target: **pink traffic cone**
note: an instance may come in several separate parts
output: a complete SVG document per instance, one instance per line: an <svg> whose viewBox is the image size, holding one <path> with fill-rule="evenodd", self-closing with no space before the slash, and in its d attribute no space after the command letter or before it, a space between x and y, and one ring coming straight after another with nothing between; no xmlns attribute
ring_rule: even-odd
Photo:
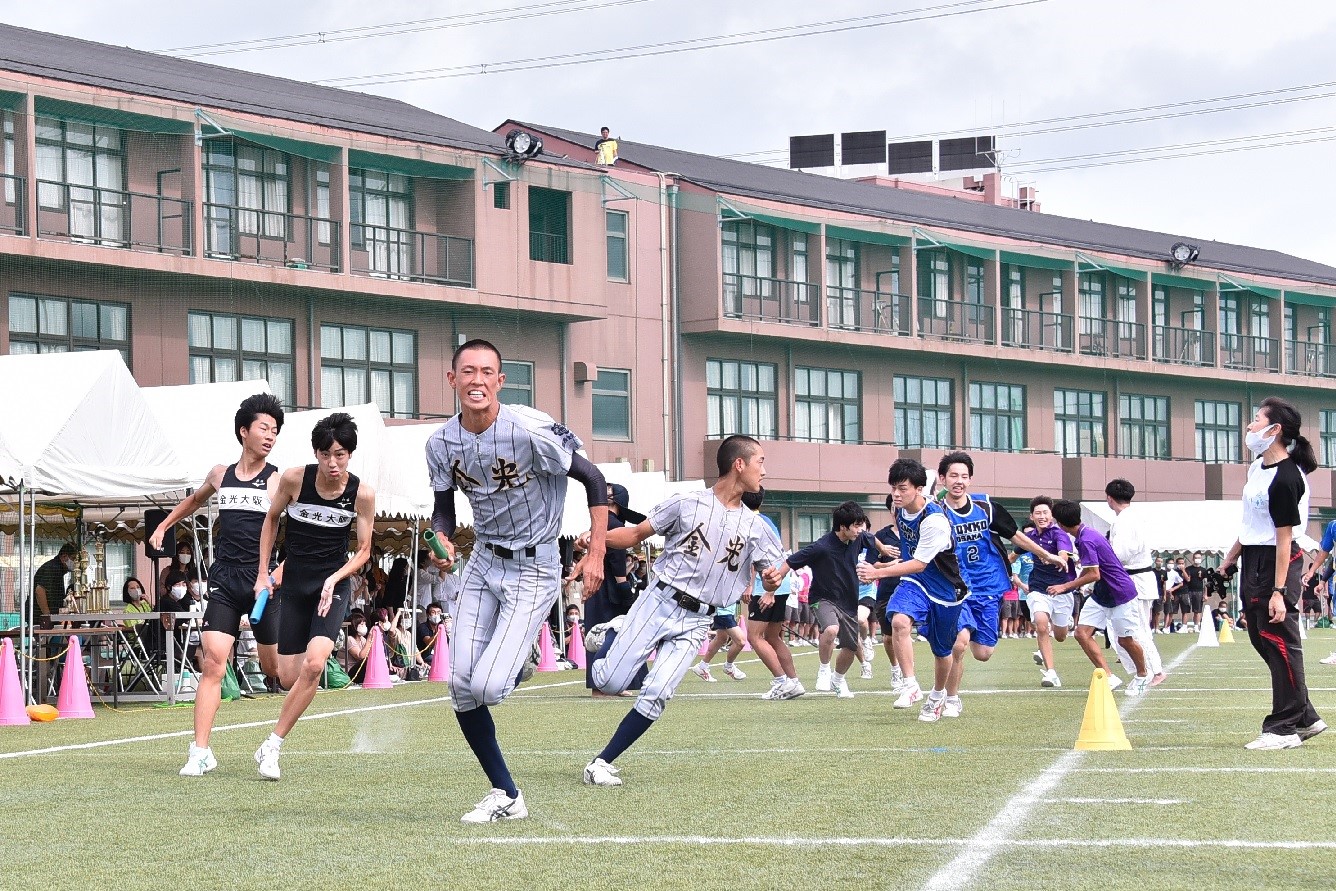
<svg viewBox="0 0 1336 891"><path fill-rule="evenodd" d="M700 647L697 655L703 657L707 655L713 636L713 631L712 633L707 634Z"/></svg>
<svg viewBox="0 0 1336 891"><path fill-rule="evenodd" d="M27 725L32 722L25 709L25 697L19 679L12 643L7 637L0 646L0 726Z"/></svg>
<svg viewBox="0 0 1336 891"><path fill-rule="evenodd" d="M95 717L91 704L90 694L78 636L71 635L57 701L57 709L60 718L91 718Z"/></svg>
<svg viewBox="0 0 1336 891"><path fill-rule="evenodd" d="M558 670L554 652L554 648L550 626L545 621L542 626L539 638L539 644L540 658L536 670L542 672L550 672Z"/></svg>
<svg viewBox="0 0 1336 891"><path fill-rule="evenodd" d="M752 651L749 641L746 619L744 615L738 622L738 628L740 629L744 643L743 651L748 653Z"/></svg>
<svg viewBox="0 0 1336 891"><path fill-rule="evenodd" d="M428 678L429 682L448 682L450 678L449 659L449 644L444 631L438 626L436 641L434 645L432 662Z"/></svg>
<svg viewBox="0 0 1336 891"><path fill-rule="evenodd" d="M579 627L575 626L571 634L567 652L568 658L575 664L577 668L584 669L587 665L587 656L583 640L583 635L580 631Z"/></svg>
<svg viewBox="0 0 1336 891"><path fill-rule="evenodd" d="M389 689L392 685L389 674L389 666L382 639L380 628L376 627L372 632L372 640L370 654L367 658L362 685L363 689Z"/></svg>

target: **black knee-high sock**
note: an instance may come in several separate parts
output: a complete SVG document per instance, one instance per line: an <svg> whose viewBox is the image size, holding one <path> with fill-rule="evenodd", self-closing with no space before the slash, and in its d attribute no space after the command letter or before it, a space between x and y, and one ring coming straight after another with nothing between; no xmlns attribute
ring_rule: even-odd
<svg viewBox="0 0 1336 891"><path fill-rule="evenodd" d="M518 792L497 742L495 725L489 710L485 705L471 710L456 712L456 717L466 739L493 787L505 791L509 797L516 798Z"/></svg>
<svg viewBox="0 0 1336 891"><path fill-rule="evenodd" d="M633 708L619 725L612 738L605 748L598 757L606 762L610 763L638 740L653 724L653 720L646 717Z"/></svg>

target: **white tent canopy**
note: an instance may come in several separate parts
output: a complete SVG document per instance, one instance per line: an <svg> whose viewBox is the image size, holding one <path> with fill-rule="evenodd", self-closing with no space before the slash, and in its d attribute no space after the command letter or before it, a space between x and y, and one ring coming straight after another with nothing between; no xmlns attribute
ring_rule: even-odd
<svg viewBox="0 0 1336 891"><path fill-rule="evenodd" d="M311 464L316 460L311 445L311 432L318 421L336 412L343 412L352 416L357 426L358 444L349 461L348 470L375 489L377 494L377 515L394 499L390 493L382 491L381 477L385 438L385 428L380 410L373 402L361 405L326 408L286 413L283 429L268 459L281 470Z"/></svg>
<svg viewBox="0 0 1336 891"><path fill-rule="evenodd" d="M4 392L8 422L0 430L0 481L12 488L22 484L39 492L92 503L136 499L182 490L189 485L188 474L170 439L144 398L118 351L0 356L0 392Z"/></svg>
<svg viewBox="0 0 1336 891"><path fill-rule="evenodd" d="M1222 501L1180 501L1135 503L1130 508L1143 526L1146 542L1155 551L1227 551L1237 539L1241 528L1242 505L1239 500ZM1105 502L1081 502L1082 522L1103 533L1108 531L1114 514ZM1306 551L1319 545L1305 534L1296 538Z"/></svg>
<svg viewBox="0 0 1336 891"><path fill-rule="evenodd" d="M237 460L241 450L231 425L241 401L252 395L271 392L268 382L261 380L242 381L142 388L142 395L157 418L168 440L184 463L191 486L198 487L215 465L229 465Z"/></svg>

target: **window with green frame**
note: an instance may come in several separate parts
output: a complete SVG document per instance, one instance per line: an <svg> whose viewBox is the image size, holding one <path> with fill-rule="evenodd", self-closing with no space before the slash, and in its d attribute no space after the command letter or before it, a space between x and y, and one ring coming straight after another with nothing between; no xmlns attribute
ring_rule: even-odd
<svg viewBox="0 0 1336 891"><path fill-rule="evenodd" d="M1240 403L1227 401L1195 400L1196 447L1196 459L1208 463L1238 463L1241 459L1242 424L1241 419L1242 408Z"/></svg>
<svg viewBox="0 0 1336 891"><path fill-rule="evenodd" d="M945 318L948 313L948 305L950 300L951 264L948 250L923 250L918 255L918 282L919 296L934 318Z"/></svg>
<svg viewBox="0 0 1336 891"><path fill-rule="evenodd" d="M1323 466L1330 468L1336 467L1336 410L1322 409L1319 414L1321 458Z"/></svg>
<svg viewBox="0 0 1336 891"><path fill-rule="evenodd" d="M571 192L529 186L528 190L529 204L530 259L534 261L567 264L571 263Z"/></svg>
<svg viewBox="0 0 1336 891"><path fill-rule="evenodd" d="M502 403L534 407L533 383L534 379L534 364L526 361L503 361L501 370L505 376L504 386L498 393L498 400Z"/></svg>
<svg viewBox="0 0 1336 891"><path fill-rule="evenodd" d="M628 243L629 215L626 211L605 210L607 278L614 281L623 282L629 281L629 256Z"/></svg>
<svg viewBox="0 0 1336 891"><path fill-rule="evenodd" d="M601 368L592 388L593 408L592 430L595 437L601 439L631 440L631 371L626 369Z"/></svg>
<svg viewBox="0 0 1336 891"><path fill-rule="evenodd" d="M900 448L941 448L954 446L954 416L952 400L952 382L948 379L902 376L896 375L893 382L895 444Z"/></svg>
<svg viewBox="0 0 1336 891"><path fill-rule="evenodd" d="M1015 452L1025 448L1025 387L1020 385L986 382L969 382L970 447L988 451Z"/></svg>
<svg viewBox="0 0 1336 891"><path fill-rule="evenodd" d="M292 320L192 311L188 315L188 336L190 367L190 384L245 380L266 380L272 392L286 405L294 405L294 324Z"/></svg>
<svg viewBox="0 0 1336 891"><path fill-rule="evenodd" d="M1055 448L1063 457L1102 457L1106 455L1106 435L1107 429L1106 394L1102 392L1066 389L1054 389Z"/></svg>
<svg viewBox="0 0 1336 891"><path fill-rule="evenodd" d="M1149 459L1168 459L1170 455L1169 422L1169 403L1166 397L1131 394L1119 394L1119 455L1123 457Z"/></svg>
<svg viewBox="0 0 1336 891"><path fill-rule="evenodd" d="M796 367L794 371L794 437L798 440L837 443L857 443L861 441L861 373L854 371L831 370L818 368Z"/></svg>
<svg viewBox="0 0 1336 891"><path fill-rule="evenodd" d="M378 329L338 324L321 324L321 407L333 407L373 402L389 417L414 417L417 411L416 332Z"/></svg>
<svg viewBox="0 0 1336 891"><path fill-rule="evenodd" d="M711 438L719 438L734 434L744 434L756 437L773 439L777 434L777 368L774 364L733 360L707 359L707 435Z"/></svg>
<svg viewBox="0 0 1336 891"><path fill-rule="evenodd" d="M116 350L120 352L127 366L131 366L130 306L118 303L71 299L41 295L13 293L9 301L9 351L12 355L100 350Z"/></svg>

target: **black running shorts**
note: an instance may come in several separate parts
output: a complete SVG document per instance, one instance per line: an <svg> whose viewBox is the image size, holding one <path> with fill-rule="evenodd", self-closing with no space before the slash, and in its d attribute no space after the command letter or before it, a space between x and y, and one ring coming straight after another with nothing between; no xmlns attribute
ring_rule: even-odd
<svg viewBox="0 0 1336 891"><path fill-rule="evenodd" d="M304 565L289 558L285 564L283 582L281 590L283 607L278 639L278 651L280 655L297 655L305 653L309 643L316 637L324 637L332 641L337 640L347 608L351 590L350 580L346 578L336 584L328 614L320 617L317 612L323 586L327 578L338 570L344 563L322 565Z"/></svg>
<svg viewBox="0 0 1336 891"><path fill-rule="evenodd" d="M254 587L257 575L257 565L216 561L209 569L208 588L209 596L202 623L203 631L218 631L235 638L239 635L241 617L252 612L255 602ZM260 622L251 626L258 644L271 645L277 643L280 623L279 616L280 611L277 593L272 593Z"/></svg>

